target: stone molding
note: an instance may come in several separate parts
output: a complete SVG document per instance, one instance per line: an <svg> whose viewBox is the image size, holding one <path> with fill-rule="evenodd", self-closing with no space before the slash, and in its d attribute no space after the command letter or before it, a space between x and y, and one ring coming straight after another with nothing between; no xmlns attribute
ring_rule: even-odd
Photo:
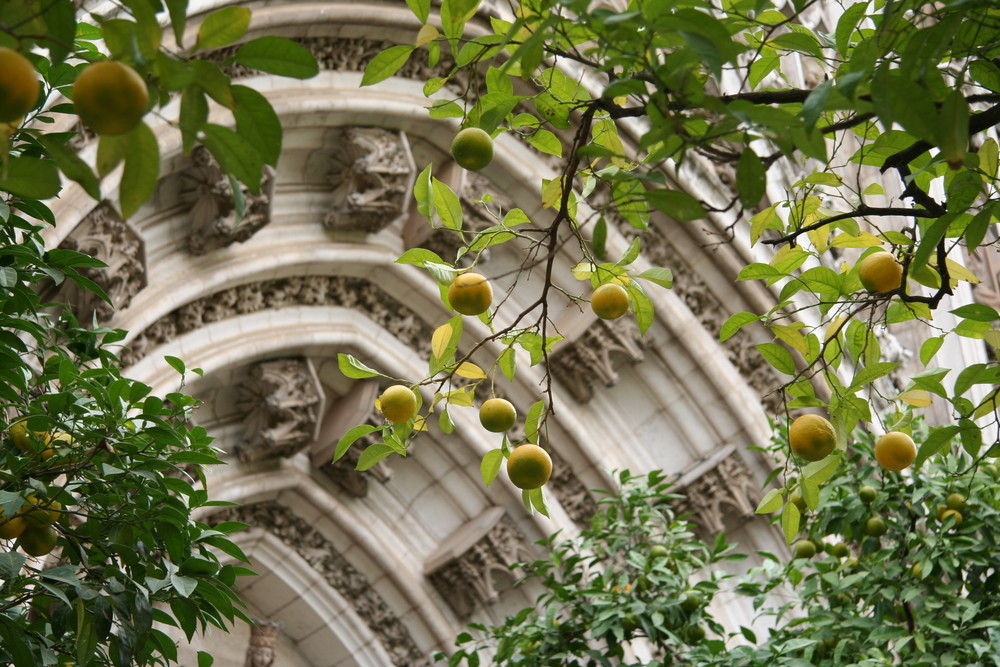
<svg viewBox="0 0 1000 667"><path fill-rule="evenodd" d="M615 358L619 357L632 366L643 360L643 342L637 326L632 318L620 318L615 320L597 320L580 336L575 340L561 344L549 357L549 367L554 378L560 382L579 403L587 403L594 397L593 385L599 382L606 387L613 387L620 379L615 367Z"/></svg>
<svg viewBox="0 0 1000 667"><path fill-rule="evenodd" d="M276 652L275 647L279 639L281 624L271 621L254 619L250 627L250 636L246 653L244 667L273 667L276 661Z"/></svg>
<svg viewBox="0 0 1000 667"><path fill-rule="evenodd" d="M193 255L202 255L229 245L246 241L270 222L275 180L275 170L268 165L264 165L259 194L254 194L243 185L240 190L244 201L244 213L240 220L237 215L230 178L226 175L205 146L197 146L192 150L188 166L180 172L181 189L179 193L179 199L190 206L191 226L187 247Z"/></svg>
<svg viewBox="0 0 1000 667"><path fill-rule="evenodd" d="M333 190L333 205L324 218L324 226L335 231L359 231L371 234L382 230L409 212L410 193L415 178L416 168L405 133L370 127L336 128L331 143L338 148L329 154L330 168L328 174Z"/></svg>
<svg viewBox="0 0 1000 667"><path fill-rule="evenodd" d="M676 490L685 497L677 503L678 513L690 515L688 519L713 535L722 532L727 528L727 518L731 529L734 518L742 522L750 521L755 515L755 510L762 496L762 492L751 471L741 459L734 446L730 445L717 451L712 457L691 469L678 480Z"/></svg>
<svg viewBox="0 0 1000 667"><path fill-rule="evenodd" d="M168 343L180 336L209 324L240 315L293 306L337 306L358 310L427 359L431 355L430 344L433 329L413 311L364 278L341 276L307 275L253 282L229 288L201 298L177 308L139 332L122 352L121 357L126 366L134 364L158 346Z"/></svg>
<svg viewBox="0 0 1000 667"><path fill-rule="evenodd" d="M134 296L146 286L147 280L144 244L141 238L121 217L117 210L109 202L103 201L82 220L60 246L94 257L108 265L103 268L79 268L79 273L99 285L111 299L112 306L89 291L80 289L70 281L66 281L59 291L58 299L65 301L72 307L79 321L87 326L95 314L101 323L110 320L116 309L122 309L128 306Z"/></svg>
<svg viewBox="0 0 1000 667"><path fill-rule="evenodd" d="M590 521L597 512L597 504L593 496L575 473L567 460L552 449L547 450L553 462L553 469L552 474L546 486L557 498L560 504L569 517L577 524L583 526L589 525Z"/></svg>
<svg viewBox="0 0 1000 667"><path fill-rule="evenodd" d="M350 563L327 538L303 519L275 501L262 501L212 514L212 519L218 521L239 521L268 532L292 549L312 567L328 585L339 593L353 609L356 615L368 626L392 661L397 667L423 667L431 664L428 658L417 646L408 629L374 588L369 580Z"/></svg>
<svg viewBox="0 0 1000 667"><path fill-rule="evenodd" d="M425 572L430 581L460 619L467 620L477 607L489 605L497 601L502 592L513 585L515 579L510 569L513 564L533 558L525 537L501 507L492 507L461 527L445 540L437 551L425 561Z"/></svg>
<svg viewBox="0 0 1000 667"><path fill-rule="evenodd" d="M246 428L244 438L235 448L239 459L245 462L277 457L289 457L301 451L318 436L319 423L326 397L311 360L302 357L262 362L252 365L247 380L239 387L240 397L236 405L244 412Z"/></svg>

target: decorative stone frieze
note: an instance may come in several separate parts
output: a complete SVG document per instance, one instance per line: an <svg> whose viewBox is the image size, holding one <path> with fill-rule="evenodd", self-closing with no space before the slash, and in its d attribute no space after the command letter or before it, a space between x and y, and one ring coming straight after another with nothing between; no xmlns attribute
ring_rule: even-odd
<svg viewBox="0 0 1000 667"><path fill-rule="evenodd" d="M362 621L368 626L392 661L397 667L423 667L431 664L428 658L418 648L409 631L364 575L355 568L322 533L287 508L274 501L264 501L229 509L212 515L216 521L239 521L272 534L300 556L326 583L343 597Z"/></svg>
<svg viewBox="0 0 1000 667"><path fill-rule="evenodd" d="M273 667L276 661L276 647L280 634L281 624L271 621L254 619L250 627L250 637L245 659L244 667Z"/></svg>
<svg viewBox="0 0 1000 667"><path fill-rule="evenodd" d="M756 508L762 495L759 485L754 479L750 470L735 451L734 447L730 446L720 451L711 463L686 479L682 476L677 489L685 498L677 503L678 513L690 514L690 520L712 534L720 532L733 525L733 520L746 521L754 517Z"/></svg>
<svg viewBox="0 0 1000 667"><path fill-rule="evenodd" d="M552 375L581 403L589 402L593 397L593 385L598 382L607 387L613 386L620 380L616 368L616 358L633 365L643 360L642 339L635 321L630 318L620 318L616 320L597 320L576 340L561 345L549 357L549 365Z"/></svg>
<svg viewBox="0 0 1000 667"><path fill-rule="evenodd" d="M430 581L460 619L466 620L476 608L494 603L502 592L513 584L514 578L510 571L512 564L532 559L525 536L505 514L502 508L495 507L487 510L449 536L437 551L428 558L425 564L425 571Z"/></svg>
<svg viewBox="0 0 1000 667"><path fill-rule="evenodd" d="M545 488L555 496L566 513L577 524L583 526L588 525L595 514L597 509L596 501L587 488L576 475L568 461L552 449L548 450L553 462L552 474Z"/></svg>
<svg viewBox="0 0 1000 667"><path fill-rule="evenodd" d="M326 463L319 468L329 479L351 496L355 498L363 498L367 496L369 485L369 480L373 479L383 484L387 483L392 477L392 470L384 460L377 463L366 471L357 471L356 467L362 452L369 446L381 441L381 429L359 438L341 459ZM366 423L381 428L384 422L384 417L380 413L373 411Z"/></svg>
<svg viewBox="0 0 1000 667"><path fill-rule="evenodd" d="M291 306L339 306L356 310L365 315L426 358L430 356L430 343L433 329L411 310L364 278L341 276L310 275L254 282L230 288L199 299L179 307L137 334L121 356L126 365L135 363L156 347L205 325L239 315Z"/></svg>
<svg viewBox="0 0 1000 667"><path fill-rule="evenodd" d="M246 427L244 438L235 451L240 460L249 461L278 457L289 457L300 451L316 438L325 400L325 395L312 363L307 357L263 362L252 365L247 379L239 388L240 396L237 405L245 414L244 420Z"/></svg>
<svg viewBox="0 0 1000 667"><path fill-rule="evenodd" d="M57 299L68 303L82 323L89 324L95 313L99 321L107 322L116 310L127 307L134 296L147 285L144 244L141 238L120 216L111 204L105 201L100 204L84 218L63 243L62 247L92 256L108 265L103 268L78 268L79 273L99 285L110 298L113 305L109 305L88 290L82 290L70 281L66 281L60 290Z"/></svg>
<svg viewBox="0 0 1000 667"><path fill-rule="evenodd" d="M240 189L244 202L244 212L241 219L237 214L230 179L203 145L192 150L189 166L180 173L180 200L190 206L191 230L188 239L188 251L195 255L201 255L232 244L244 242L270 222L275 178L275 171L268 165L264 165L259 194L254 194L244 186Z"/></svg>
<svg viewBox="0 0 1000 667"><path fill-rule="evenodd" d="M324 225L329 229L337 231L358 231L376 233L408 213L411 192L416 170L405 133L376 128L350 127L334 129L334 138L328 143L337 147L336 151L330 154L329 178L333 187L333 206L324 219Z"/></svg>

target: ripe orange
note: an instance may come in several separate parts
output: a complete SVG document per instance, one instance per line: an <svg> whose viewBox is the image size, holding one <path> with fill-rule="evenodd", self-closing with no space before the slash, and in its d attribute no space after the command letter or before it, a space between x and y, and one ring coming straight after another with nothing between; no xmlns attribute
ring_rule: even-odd
<svg viewBox="0 0 1000 667"><path fill-rule="evenodd" d="M494 152L493 141L488 133L478 127L470 127L462 130L456 134L451 145L451 152L454 159L457 164L467 170L478 171L489 165L493 158Z"/></svg>
<svg viewBox="0 0 1000 667"><path fill-rule="evenodd" d="M512 450L507 462L507 472L512 483L517 487L523 489L531 489L540 488L549 480L552 470L552 461L547 452L536 444L522 444Z"/></svg>
<svg viewBox="0 0 1000 667"><path fill-rule="evenodd" d="M10 426L9 433L11 438L15 446L21 451L28 454L33 454L40 451L42 459L47 459L54 455L55 451L49 444L55 437L45 432L30 431L27 427L25 422L21 421ZM71 437L64 434L56 434L60 436Z"/></svg>
<svg viewBox="0 0 1000 667"><path fill-rule="evenodd" d="M24 519L28 525L37 527L50 525L54 523L60 518L62 506L58 501L45 499L39 500L35 495L29 495L21 510Z"/></svg>
<svg viewBox="0 0 1000 667"><path fill-rule="evenodd" d="M417 409L417 399L412 390L403 385L394 385L389 387L384 391L379 400L379 407L384 416L390 421L396 423L409 421L414 415Z"/></svg>
<svg viewBox="0 0 1000 667"><path fill-rule="evenodd" d="M812 462L821 460L830 454L836 446L836 433L831 423L823 417L813 414L807 414L799 417L792 422L788 434L790 447L793 453L803 459Z"/></svg>
<svg viewBox="0 0 1000 667"><path fill-rule="evenodd" d="M900 287L902 280L902 266L890 252L884 251L879 251L865 257L858 267L859 278L867 291L874 293L882 293L891 291Z"/></svg>
<svg viewBox="0 0 1000 667"><path fill-rule="evenodd" d="M615 283L607 283L598 287L593 293L591 300L591 306L594 313L602 319L608 320L615 319L623 315L628 310L629 302L628 293L622 285Z"/></svg>
<svg viewBox="0 0 1000 667"><path fill-rule="evenodd" d="M0 47L0 122L7 123L20 119L34 107L39 95L40 85L36 70L29 60L16 51L5 47Z"/></svg>
<svg viewBox="0 0 1000 667"><path fill-rule="evenodd" d="M37 557L43 556L49 553L54 549L57 539L57 532L50 526L29 526L24 529L18 540L18 544L23 551L29 555Z"/></svg>
<svg viewBox="0 0 1000 667"><path fill-rule="evenodd" d="M115 61L100 61L87 66L79 75L74 85L73 94L75 108L82 121L93 131L101 135L119 135L128 133L138 125L147 110L149 96L146 84L137 72L125 64Z"/></svg>
<svg viewBox="0 0 1000 667"><path fill-rule="evenodd" d="M483 403L480 410L480 420L483 427L490 432L499 433L507 431L515 424L517 415L515 407L507 400L500 398L491 398Z"/></svg>
<svg viewBox="0 0 1000 667"><path fill-rule="evenodd" d="M19 537L27 526L23 517L17 516L8 520L1 507L0 509L0 538L7 539L13 539Z"/></svg>
<svg viewBox="0 0 1000 667"><path fill-rule="evenodd" d="M877 461L885 470L900 471L910 466L916 458L917 450L913 440L904 433L896 431L884 434L875 444L874 453Z"/></svg>
<svg viewBox="0 0 1000 667"><path fill-rule="evenodd" d="M448 299L453 309L460 314L470 316L476 316L486 311L492 303L493 293L490 283L484 276L476 273L464 273L457 275L448 290Z"/></svg>

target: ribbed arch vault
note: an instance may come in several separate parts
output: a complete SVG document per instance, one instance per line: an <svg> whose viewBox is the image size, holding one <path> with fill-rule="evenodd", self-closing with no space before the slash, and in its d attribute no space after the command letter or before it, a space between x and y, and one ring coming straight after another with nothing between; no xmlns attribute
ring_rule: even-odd
<svg viewBox="0 0 1000 667"><path fill-rule="evenodd" d="M550 359L556 411L546 443L557 465L548 489L553 518L528 515L504 476L487 489L479 479L479 458L500 441L479 428L474 409L453 409L456 433L445 437L435 428L418 439L409 458L390 458L364 474L330 461L337 440L350 426L372 420L378 382L347 381L337 370L337 353L349 353L399 378L420 379L426 367L431 332L450 317L438 299L439 287L425 271L393 262L407 248L422 244L454 258L454 245L415 214L409 191L414 175L428 163L462 195L468 225L486 224L475 201L488 191L506 208L516 206L541 223L552 215L540 207L539 184L555 167L508 135L498 139L496 161L480 175L467 176L448 161L447 149L457 124L428 118L420 80L429 70L417 61L375 88L358 88L364 63L387 43L411 43L418 27L401 2L246 3L254 9L253 31L299 38L317 54L323 71L306 82L231 72L270 98L286 130L278 170L264 180L265 199L251 200L251 227L234 228L210 162L182 156L178 136L164 123L156 127L165 164L159 193L132 219L123 223L109 204L96 206L74 187L55 206L60 223L49 242L108 247L104 257L117 271L110 287L119 309L98 315L130 332L122 352L131 374L162 392L176 390L179 378L162 360L169 354L205 371L184 388L206 401L196 420L211 431L229 464L209 473L212 495L242 504L226 514L253 527L238 538L262 575L242 585L251 610L267 622L249 640L254 651L277 650L277 665L411 665L444 648L469 619L496 620L533 599L500 575L507 565L530 555L533 541L558 529L570 534L593 514L595 499L588 489L610 487L613 469L665 469L686 486L689 509L708 534L724 528L756 546L780 550L765 527L748 523L767 468L744 448L766 443L769 429L760 414L760 394L774 380L746 352L751 342L719 344L715 331L730 312L753 309L761 295L733 287L735 257L726 247L706 248L707 234L660 217L644 240L644 262L671 267L677 279L674 291L651 290L658 319L644 338L629 322L605 323L573 303L553 303L551 315L565 338ZM538 292L540 275L525 273L515 291L506 289L523 258L517 249L503 247L479 264L503 298L497 322L509 322ZM496 385L523 412L539 396L543 372L519 358L518 381ZM248 645L247 630L200 640L238 664ZM573 256L558 260L554 280L572 294L586 291L570 274ZM681 185L698 190L726 187L711 171ZM610 252L625 250L628 229L610 231ZM195 24L202 14L230 2L192 2ZM478 321L466 318L467 339L488 333ZM93 159L96 143L82 144L83 157ZM729 609L720 614L732 620L749 614ZM114 183L107 182L105 195L115 201ZM218 123L230 120L215 108Z"/></svg>

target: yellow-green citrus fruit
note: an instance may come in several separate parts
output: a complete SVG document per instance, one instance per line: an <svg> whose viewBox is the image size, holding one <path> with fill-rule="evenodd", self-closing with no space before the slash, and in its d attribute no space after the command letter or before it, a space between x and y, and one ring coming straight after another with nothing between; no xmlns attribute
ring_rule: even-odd
<svg viewBox="0 0 1000 667"><path fill-rule="evenodd" d="M793 555L795 559L804 558L811 558L815 556L817 552L816 544L810 540L799 540L793 547Z"/></svg>
<svg viewBox="0 0 1000 667"><path fill-rule="evenodd" d="M615 283L607 283L598 287L593 293L591 300L591 307L594 313L602 319L608 320L615 319L623 315L628 310L629 300L627 291L622 285Z"/></svg>
<svg viewBox="0 0 1000 667"><path fill-rule="evenodd" d="M389 421L396 423L409 421L414 415L417 409L417 402L416 397L412 390L403 385L394 385L387 388L380 397L379 406L382 413Z"/></svg>
<svg viewBox="0 0 1000 667"><path fill-rule="evenodd" d="M101 135L119 135L128 133L137 126L146 112L149 100L146 84L137 72L125 64L115 61L100 61L87 66L78 76L73 89L74 106L82 121L93 131Z"/></svg>
<svg viewBox="0 0 1000 667"><path fill-rule="evenodd" d="M24 530L18 539L18 545L23 551L29 555L37 557L43 556L51 552L56 545L57 537L56 531L50 526L32 526L28 525Z"/></svg>
<svg viewBox="0 0 1000 667"><path fill-rule="evenodd" d="M0 538L7 539L13 539L19 537L24 530L28 525L22 516L16 516L8 520L2 508L0 508Z"/></svg>
<svg viewBox="0 0 1000 667"><path fill-rule="evenodd" d="M795 490L790 496L789 500L792 504L796 506L800 513L805 513L808 509L807 503L801 494L799 490Z"/></svg>
<svg viewBox="0 0 1000 667"><path fill-rule="evenodd" d="M966 504L966 498L962 493L954 492L947 496L946 501L947 508L957 511L960 511L964 509Z"/></svg>
<svg viewBox="0 0 1000 667"><path fill-rule="evenodd" d="M859 489L858 494L860 499L866 504L871 504L877 498L877 489L868 485L862 485Z"/></svg>
<svg viewBox="0 0 1000 667"><path fill-rule="evenodd" d="M28 59L16 51L5 47L0 47L0 122L7 123L20 119L35 106L39 93L40 85L36 70Z"/></svg>
<svg viewBox="0 0 1000 667"><path fill-rule="evenodd" d="M667 548L663 545L653 545L650 549L649 554L651 558L662 558L668 556L668 552Z"/></svg>
<svg viewBox="0 0 1000 667"><path fill-rule="evenodd" d="M448 292L449 302L454 310L463 315L476 316L486 311L492 303L493 293L490 283L484 276L476 273L464 273L457 276L449 287Z"/></svg>
<svg viewBox="0 0 1000 667"><path fill-rule="evenodd" d="M831 423L823 417L813 414L807 414L799 417L792 422L788 434L790 447L793 453L803 459L812 462L821 460L832 452L836 444L836 433Z"/></svg>
<svg viewBox="0 0 1000 667"><path fill-rule="evenodd" d="M873 516L866 521L864 528L864 534L873 537L879 537L883 535L887 532L887 525L881 517Z"/></svg>
<svg viewBox="0 0 1000 667"><path fill-rule="evenodd" d="M533 489L542 487L549 479L552 471L552 462L548 453L538 445L532 444L522 444L512 450L507 462L507 473L512 483L517 487L523 489Z"/></svg>
<svg viewBox="0 0 1000 667"><path fill-rule="evenodd" d="M844 558L850 555L850 550L848 545L843 542L837 542L831 549L831 555L837 558Z"/></svg>
<svg viewBox="0 0 1000 667"><path fill-rule="evenodd" d="M517 416L515 407L507 400L500 398L491 398L484 402L480 409L480 420L483 427L490 432L499 433L507 431L515 424Z"/></svg>
<svg viewBox="0 0 1000 667"><path fill-rule="evenodd" d="M62 506L58 501L52 500L39 500L35 495L29 495L21 510L24 519L31 526L45 526L53 524L60 518Z"/></svg>
<svg viewBox="0 0 1000 667"><path fill-rule="evenodd" d="M955 521L955 525L956 527L961 525L964 519L963 515L958 511L954 509L946 509L940 514L940 519L943 523L948 517L953 517Z"/></svg>
<svg viewBox="0 0 1000 667"><path fill-rule="evenodd" d="M14 444L21 452L32 454L41 449L41 458L48 459L55 453L54 449L48 446L54 437L49 434L44 432L33 432L28 429L24 421L13 424L8 431Z"/></svg>
<svg viewBox="0 0 1000 667"><path fill-rule="evenodd" d="M917 453L916 447L912 439L905 433L895 431L884 434L876 443L874 453L877 461L885 470L899 471L909 467L915 460Z"/></svg>
<svg viewBox="0 0 1000 667"><path fill-rule="evenodd" d="M462 130L456 134L451 145L451 152L454 159L457 164L467 170L478 171L489 165L493 158L494 152L493 141L489 134L480 128L470 127Z"/></svg>
<svg viewBox="0 0 1000 667"><path fill-rule="evenodd" d="M879 251L865 257L861 262L858 268L858 272L860 280L865 289L873 293L882 293L891 291L900 287L902 280L902 266L891 253L884 251Z"/></svg>
<svg viewBox="0 0 1000 667"><path fill-rule="evenodd" d="M704 602L704 598L700 591L693 589L691 589L684 592L681 597L680 605L683 611L690 613L696 610L702 606Z"/></svg>

